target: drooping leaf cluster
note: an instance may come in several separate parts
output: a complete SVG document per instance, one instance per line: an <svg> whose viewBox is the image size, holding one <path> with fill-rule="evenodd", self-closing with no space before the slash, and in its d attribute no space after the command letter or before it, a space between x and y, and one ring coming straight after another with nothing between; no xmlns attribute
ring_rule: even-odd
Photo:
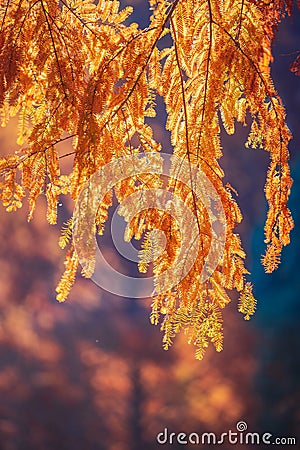
<svg viewBox="0 0 300 450"><path fill-rule="evenodd" d="M220 129L222 123L227 133L234 134L236 122L252 122L246 146L263 148L271 157L265 188L269 208L265 228L266 252L262 259L266 271L271 272L278 267L282 247L288 244L293 223L287 204L292 183L288 163L288 145L291 135L285 122L285 110L270 75L271 47L276 27L284 14L291 14L292 2L249 0L150 0L151 15L149 27L141 30L135 22L128 25L126 20L132 11L131 6L121 10L119 2L115 0L7 0L1 3L0 20L0 104L3 127L14 116L18 116L18 143L21 149L0 159L2 203L9 212L21 207L24 197L28 196L30 220L33 214L37 197L44 193L48 205L47 216L49 223L56 224L59 196L69 194L75 200L92 175L108 163L121 156L161 151L161 145L156 141L146 118L156 116L156 95L163 96L168 116L166 126L171 133L174 159L173 173L176 179L177 157L198 167L212 184L222 202L226 225L224 256L204 283L199 277L211 245L212 231L203 202L183 183L170 180L164 188L173 192L192 209L197 221L201 250L191 270L173 289L153 297L151 321L157 324L163 315L164 347L168 348L176 334L182 329L197 349L196 356L201 359L210 340L218 351L222 349L222 310L230 300L228 290L236 289L240 294L239 310L248 319L256 307L251 284L246 280L245 255L239 236L234 231L242 216L231 190L223 181L224 174L219 162L221 156ZM142 272L147 270L150 254L155 255L153 269L155 278L171 267L180 249L180 227L167 212L143 210L128 226L128 238L144 236L139 267ZM119 204L136 189L161 188L163 179L146 175L132 176L110 190L99 207L92 228L102 234L114 194ZM62 248L68 246L65 272L57 288L57 300L65 300L74 282L79 261L72 240L72 218L64 228L60 242ZM166 235L166 247L161 257L156 250L158 241L150 231L159 227ZM60 160L65 157L73 158L72 171L66 175L60 175ZM160 50L159 42L167 33L171 38L171 46ZM91 250L91 264L83 274L92 276L94 256ZM73 149L64 153L62 143L70 141Z"/></svg>

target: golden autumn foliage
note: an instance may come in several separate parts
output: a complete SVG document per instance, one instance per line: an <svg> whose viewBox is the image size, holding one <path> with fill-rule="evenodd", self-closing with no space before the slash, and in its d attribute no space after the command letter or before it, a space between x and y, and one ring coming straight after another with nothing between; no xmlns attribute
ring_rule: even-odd
<svg viewBox="0 0 300 450"><path fill-rule="evenodd" d="M29 221L33 214L38 196L44 194L48 203L47 218L50 224L56 224L58 203L61 195L70 195L75 201L94 174L118 158L141 154L157 155L159 167L160 143L156 142L147 118L156 117L156 95L164 98L167 114L166 128L170 131L173 154L171 172L174 176L167 181L162 176L136 173L109 189L98 209L90 229L102 233L114 195L120 204L133 192L161 188L176 195L180 200L169 207L179 210L184 203L192 210L196 219L201 248L192 267L176 285L161 294L159 290L159 276L170 268L180 253L181 244L180 223L175 223L169 211L144 209L127 226L127 239L144 237L140 257L139 270L144 273L152 259L154 277L157 283L154 288L151 321L157 325L162 315L163 345L168 348L179 331L183 330L189 342L196 346L196 357L200 359L211 340L218 352L222 349L222 310L230 301L228 290L236 289L240 294L239 310L247 320L254 311L256 302L252 293L252 285L245 278L248 272L244 265L245 255L239 236L234 231L242 216L229 185L223 182L224 173L218 162L221 156L220 129L222 124L229 135L235 133L235 122L251 125L246 147L262 148L270 154L270 164L266 180L265 192L269 207L265 228L266 252L262 259L266 272L272 272L279 264L282 247L288 244L293 223L287 203L292 183L288 162L288 145L291 135L285 121L285 110L270 75L271 47L276 26L285 14L291 14L292 2L280 0L150 0L151 15L149 26L143 30L135 23L127 24L132 7L120 8L120 2L115 0L7 0L1 3L1 29L0 104L3 127L14 116L18 116L18 149L0 160L2 202L8 212L20 208L26 196L29 203ZM202 199L193 192L192 175L185 173L191 184L175 181L182 159L190 168L196 166L210 182L222 203L226 231L223 255L214 270L204 282L200 276L211 247L214 233ZM57 300L65 300L75 280L79 259L72 238L74 222L72 217L62 231L60 246L68 249L65 263L66 269L57 288ZM73 158L72 171L66 175L60 173L61 159ZM94 249L91 244L89 266L83 269L84 276L91 276L94 268ZM165 233L165 247L161 254L160 238L152 233L157 227ZM168 34L171 45L161 49L160 40ZM63 144L72 141L72 151L63 151ZM126 221L129 205L120 211Z"/></svg>

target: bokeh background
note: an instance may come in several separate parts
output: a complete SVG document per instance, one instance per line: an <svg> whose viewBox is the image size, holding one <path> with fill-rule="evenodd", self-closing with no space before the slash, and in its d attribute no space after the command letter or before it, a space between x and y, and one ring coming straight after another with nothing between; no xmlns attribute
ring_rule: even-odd
<svg viewBox="0 0 300 450"><path fill-rule="evenodd" d="M297 436L299 449L300 399L299 383L300 377L299 343L300 339L300 285L299 268L300 238L299 234L300 216L299 206L300 190L300 78L289 72L289 67L300 49L299 13L295 10L293 18L286 18L280 26L274 45L275 60L272 70L276 85L288 112L287 120L294 136L290 146L292 171L294 183L290 204L295 221L291 245L284 250L282 264L276 273L266 276L260 264L260 257L264 250L263 231L266 209L263 187L269 157L264 151L244 149L247 129L238 126L236 136L223 136L224 155L221 161L228 181L239 191L238 201L245 219L238 229L248 254L247 265L251 272L258 304L256 316L248 323L237 311L237 298L232 295L232 301L224 313L225 346L223 352L217 354L211 347L202 362L194 360L194 351L181 336L167 353L162 349L160 329L149 324L150 300L131 300L112 296L80 276L67 303L60 304L55 301L55 287L63 270L64 253L57 247L61 225L70 217L71 201L63 198L57 227L48 225L45 218L45 201L40 197L33 221L28 224L26 205L20 212L8 213L0 209L0 450L154 450L161 447L156 441L156 435L166 427L172 432L209 432L222 433L234 428L239 420L247 422L249 431L269 432L276 436ZM0 134L1 154L14 151L16 122L12 121ZM153 124L156 137L163 142L164 150L169 150L168 136L164 130L164 107L158 99L161 110ZM132 19L146 27L149 17L144 1L122 1L136 6ZM104 251L116 259L108 240L104 242ZM126 263L121 259L116 262L126 271ZM183 448L175 444L166 448ZM249 448L240 444L234 448Z"/></svg>

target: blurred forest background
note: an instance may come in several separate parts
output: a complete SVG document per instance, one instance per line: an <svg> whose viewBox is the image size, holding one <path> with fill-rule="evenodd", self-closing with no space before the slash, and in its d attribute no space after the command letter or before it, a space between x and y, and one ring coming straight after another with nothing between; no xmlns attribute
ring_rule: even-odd
<svg viewBox="0 0 300 450"><path fill-rule="evenodd" d="M187 345L184 338L178 338L169 352L162 350L160 330L149 323L150 299L134 300L115 297L103 291L90 281L79 277L68 302L59 305L55 299L55 287L62 272L64 255L58 246L60 227L69 218L72 205L70 199L62 198L58 226L46 224L44 199L40 197L32 223L27 224L27 208L9 214L1 207L0 246L0 450L150 450L162 447L156 441L156 435L166 427L171 431L222 433L234 428L239 420L247 422L249 431L269 432L276 436L298 436L300 419L300 366L299 349L300 331L299 282L300 222L299 198L300 194L300 78L289 72L289 66L300 50L299 13L295 12L294 17L283 20L274 45L275 61L272 68L275 84L286 106L288 124L295 136L290 146L292 172L294 183L290 205L296 223L291 245L283 251L283 261L278 271L271 275L265 275L259 258L263 250L263 226L266 210L263 187L269 157L263 150L244 150L247 129L240 127L234 136L223 136L224 155L221 162L228 180L240 193L237 199L245 219L238 228L248 255L248 267L251 271L258 303L257 313L249 324L237 310L237 299L233 297L224 314L225 349L219 354L210 348L202 362L194 360L194 349ZM158 98L161 111L156 119L151 119L157 139L161 139L165 152L170 150L169 137L164 130L165 119L163 106ZM15 121L0 133L1 154L15 151ZM145 9L146 1L122 1L136 6L131 19L147 27L149 12ZM107 238L103 249L126 272L126 262L114 253ZM71 161L64 161L66 172ZM247 448L236 444L234 448Z"/></svg>

